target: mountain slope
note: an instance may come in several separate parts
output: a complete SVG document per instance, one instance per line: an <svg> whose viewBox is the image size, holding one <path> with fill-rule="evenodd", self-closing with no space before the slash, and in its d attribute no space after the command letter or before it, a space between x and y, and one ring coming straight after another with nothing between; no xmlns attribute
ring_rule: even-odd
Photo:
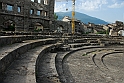
<svg viewBox="0 0 124 83"><path fill-rule="evenodd" d="M75 13L75 18L82 21L82 22L87 24L89 22L97 24L109 24L103 20L93 17L87 15L82 13L76 12ZM72 13L70 12L56 12L56 13L58 16L58 20L62 20L63 17L66 16L72 17Z"/></svg>

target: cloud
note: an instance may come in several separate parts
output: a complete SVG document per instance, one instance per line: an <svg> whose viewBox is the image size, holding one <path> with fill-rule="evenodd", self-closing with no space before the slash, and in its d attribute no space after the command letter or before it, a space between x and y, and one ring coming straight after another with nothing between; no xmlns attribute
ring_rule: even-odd
<svg viewBox="0 0 124 83"><path fill-rule="evenodd" d="M112 2L115 2L113 3L118 2L123 2L123 0L112 0Z"/></svg>
<svg viewBox="0 0 124 83"><path fill-rule="evenodd" d="M102 6L108 3L107 0L75 0L76 2L75 6L76 4L75 9L78 11L82 11L83 10L90 11L94 11L99 9L103 7ZM68 7L67 7L66 2L62 3L62 2L57 3L56 1L55 5L55 12L62 12L60 11L66 12L66 8L67 8L69 9L67 10L72 10L72 1L71 1L67 4L69 4ZM61 4L60 5L60 3L61 3Z"/></svg>
<svg viewBox="0 0 124 83"><path fill-rule="evenodd" d="M54 11L57 12L64 12L65 10L66 4L58 4L58 6L55 2L55 7Z"/></svg>
<svg viewBox="0 0 124 83"><path fill-rule="evenodd" d="M119 8L124 7L124 2L119 3L115 2L114 4L107 6L110 8Z"/></svg>
<svg viewBox="0 0 124 83"><path fill-rule="evenodd" d="M55 6L54 11L57 12L63 12L72 11L72 1L67 1L69 2L65 1L60 1L62 2L55 2Z"/></svg>
<svg viewBox="0 0 124 83"><path fill-rule="evenodd" d="M77 9L83 10L81 9L88 11L93 11L97 9L100 9L102 5L103 5L107 4L107 1L105 0L79 0L81 1L77 3L79 3L77 7L79 8Z"/></svg>

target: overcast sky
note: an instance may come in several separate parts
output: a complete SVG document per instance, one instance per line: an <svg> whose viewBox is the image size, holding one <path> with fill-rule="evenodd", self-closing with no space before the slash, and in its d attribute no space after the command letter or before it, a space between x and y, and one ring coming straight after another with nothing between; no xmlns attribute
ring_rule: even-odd
<svg viewBox="0 0 124 83"><path fill-rule="evenodd" d="M116 20L120 21L123 21L124 23L124 0L74 0L76 1L75 3L76 7L75 5L75 11L83 13L89 15L93 17L95 17L99 18L108 22L112 22L113 24ZM69 12L70 11L72 10L72 0L60 0L60 2L55 2L55 12L67 12L66 10L67 8Z"/></svg>

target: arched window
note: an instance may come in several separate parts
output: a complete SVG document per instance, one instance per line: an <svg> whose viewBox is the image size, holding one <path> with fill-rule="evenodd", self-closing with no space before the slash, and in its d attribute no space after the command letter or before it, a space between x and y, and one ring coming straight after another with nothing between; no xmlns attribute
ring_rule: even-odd
<svg viewBox="0 0 124 83"><path fill-rule="evenodd" d="M9 21L4 22L5 30L6 31L15 31L15 23L11 20L7 20Z"/></svg>
<svg viewBox="0 0 124 83"><path fill-rule="evenodd" d="M43 25L40 23L35 23L35 30L38 31L43 31Z"/></svg>

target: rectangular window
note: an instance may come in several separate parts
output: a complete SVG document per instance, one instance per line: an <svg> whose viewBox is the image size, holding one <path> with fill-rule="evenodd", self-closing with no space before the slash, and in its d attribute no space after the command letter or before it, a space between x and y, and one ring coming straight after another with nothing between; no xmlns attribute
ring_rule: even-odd
<svg viewBox="0 0 124 83"><path fill-rule="evenodd" d="M38 3L41 3L41 0L38 0Z"/></svg>
<svg viewBox="0 0 124 83"><path fill-rule="evenodd" d="M37 15L41 15L41 11L39 9L37 12Z"/></svg>
<svg viewBox="0 0 124 83"><path fill-rule="evenodd" d="M21 12L21 8L22 7L18 6L18 12Z"/></svg>
<svg viewBox="0 0 124 83"><path fill-rule="evenodd" d="M48 1L46 0L44 0L44 4L47 5L48 5Z"/></svg>
<svg viewBox="0 0 124 83"><path fill-rule="evenodd" d="M32 8L30 11L31 16L33 13L34 15L34 10Z"/></svg>
<svg viewBox="0 0 124 83"><path fill-rule="evenodd" d="M45 10L44 16L47 16L47 12Z"/></svg>
<svg viewBox="0 0 124 83"><path fill-rule="evenodd" d="M34 0L30 0L33 2L34 2Z"/></svg>
<svg viewBox="0 0 124 83"><path fill-rule="evenodd" d="M9 11L13 11L13 6L11 5L7 5L7 10Z"/></svg>
<svg viewBox="0 0 124 83"><path fill-rule="evenodd" d="M2 2L0 2L0 9L2 9Z"/></svg>

